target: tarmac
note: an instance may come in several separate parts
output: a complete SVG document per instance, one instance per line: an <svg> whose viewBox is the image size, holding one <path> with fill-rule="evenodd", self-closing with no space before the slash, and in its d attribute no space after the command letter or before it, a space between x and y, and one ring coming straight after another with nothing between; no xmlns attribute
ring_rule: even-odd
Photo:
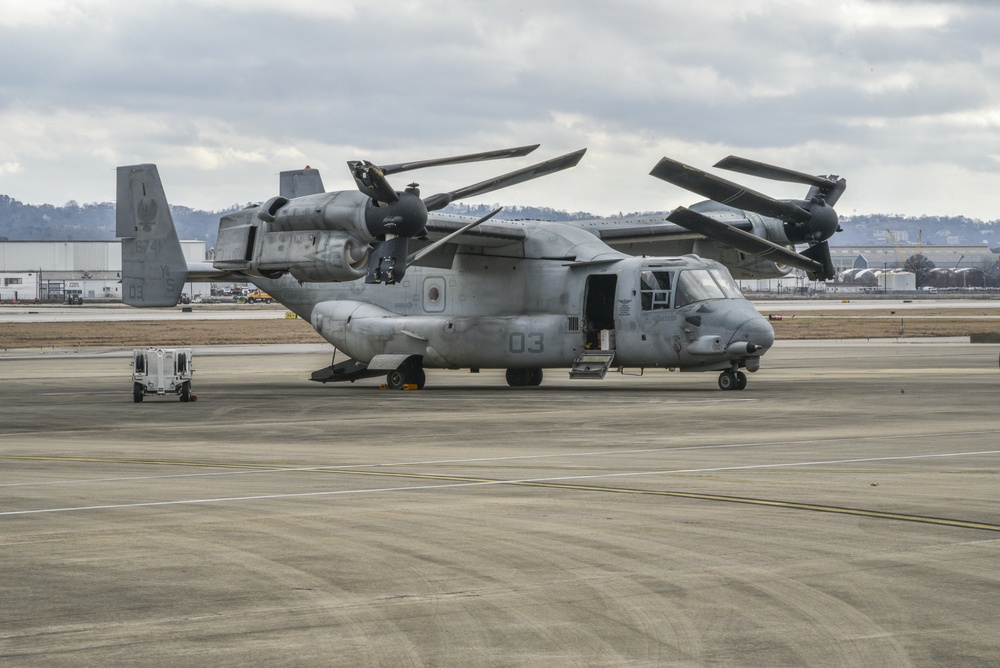
<svg viewBox="0 0 1000 668"><path fill-rule="evenodd" d="M548 370L539 388L508 388L500 371L429 371L424 391L380 391L378 379L325 386L308 381L310 372L330 363L329 347L256 347L195 350L195 403L160 396L132 403L129 358L120 350L91 350L0 356L0 663L6 666L152 665L521 666L993 666L1000 660L1000 499L1000 346L953 341L777 342L743 392L720 392L715 375L647 370L642 376L610 375L603 381L569 380L566 370Z"/></svg>

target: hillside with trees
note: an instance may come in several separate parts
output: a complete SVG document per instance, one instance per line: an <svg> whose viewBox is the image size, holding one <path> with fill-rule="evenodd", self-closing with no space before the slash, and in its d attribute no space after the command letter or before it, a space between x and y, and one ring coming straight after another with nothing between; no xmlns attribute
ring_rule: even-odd
<svg viewBox="0 0 1000 668"><path fill-rule="evenodd" d="M842 231L831 240L834 246L886 245L892 243L887 239L886 228L890 229L899 242L913 244L919 239L924 245L987 245L992 249L1000 248L1000 220L983 221L962 216L932 216L906 217L897 215L874 214L841 217ZM0 195L0 240L107 240L115 238L115 205L111 203L80 204L71 201L61 206L25 204L8 196ZM201 211L182 206L170 207L181 239L203 240L209 248L215 246L219 217L242 207L233 205L216 211ZM585 212L567 212L544 207L506 206L496 218L566 221L602 218ZM480 217L496 206L452 204L444 212ZM630 215L665 215L667 212L644 212Z"/></svg>

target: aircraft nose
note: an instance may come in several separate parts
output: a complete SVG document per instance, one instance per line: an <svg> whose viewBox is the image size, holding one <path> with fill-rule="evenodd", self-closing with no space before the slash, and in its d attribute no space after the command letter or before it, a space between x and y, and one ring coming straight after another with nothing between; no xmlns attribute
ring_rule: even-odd
<svg viewBox="0 0 1000 668"><path fill-rule="evenodd" d="M772 327L768 321L762 316L755 314L755 316L747 319L737 328L731 340L731 343L745 342L757 345L766 350L770 348L774 342L774 332Z"/></svg>

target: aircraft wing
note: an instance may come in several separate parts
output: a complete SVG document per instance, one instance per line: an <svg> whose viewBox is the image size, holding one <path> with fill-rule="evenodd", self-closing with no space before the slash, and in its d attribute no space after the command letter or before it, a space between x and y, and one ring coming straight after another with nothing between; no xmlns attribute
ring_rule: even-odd
<svg viewBox="0 0 1000 668"><path fill-rule="evenodd" d="M519 221L507 221L493 219L474 228L456 237L450 242L456 245L468 245L494 247L500 247L522 242L526 239L527 235L524 228L524 224ZM426 227L427 236L429 240L434 241L441 239L467 225L471 220L466 216L460 216L432 213L429 217Z"/></svg>
<svg viewBox="0 0 1000 668"><path fill-rule="evenodd" d="M410 262L416 265L449 268L460 245L496 248L523 243L527 236L523 223L516 221L510 221L491 219L459 234L430 252L427 249L465 227L473 220L469 217L431 212L425 227L425 238L413 238L413 253Z"/></svg>
<svg viewBox="0 0 1000 668"><path fill-rule="evenodd" d="M703 239L704 235L671 222L670 217L673 212L657 214L624 218L615 218L581 221L571 221L567 224L575 225L596 235L603 241L613 247L617 244L625 245ZM754 226L739 212L735 210L716 206L711 208L713 217L730 226L750 233ZM696 206L691 209L704 211L704 207Z"/></svg>
<svg viewBox="0 0 1000 668"><path fill-rule="evenodd" d="M649 216L571 221L561 221L561 224L570 225L589 232L614 249L625 252L664 255L690 253L691 241L706 238L703 234L690 230L670 221L667 214L654 214ZM546 225L546 221L499 220L495 218L455 238L448 245L467 245L491 247L501 247L523 242L527 237L526 226ZM427 241L436 241L458 230L470 221L470 217L451 214L431 213L426 225ZM752 230L752 223L734 212L714 212L716 217L733 218L725 223L748 232Z"/></svg>
<svg viewBox="0 0 1000 668"><path fill-rule="evenodd" d="M668 214L656 214L649 216L613 219L615 218L575 221L560 221L564 224L577 227L593 234L611 246L703 239L703 235L675 224L668 219ZM493 219L457 237L452 243L459 244L498 247L523 241L526 237L525 225L544 225L546 221L514 221ZM434 242L459 229L469 222L469 217L432 213L426 226L428 238ZM729 223L749 233L753 226L744 217Z"/></svg>

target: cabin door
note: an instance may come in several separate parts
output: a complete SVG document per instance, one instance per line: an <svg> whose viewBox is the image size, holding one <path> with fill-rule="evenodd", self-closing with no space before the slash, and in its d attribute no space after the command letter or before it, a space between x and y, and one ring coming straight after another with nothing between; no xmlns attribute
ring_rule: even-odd
<svg viewBox="0 0 1000 668"><path fill-rule="evenodd" d="M617 282L617 274L599 274L589 276L586 281L584 305L584 324L585 348L589 350L615 350L615 305Z"/></svg>

